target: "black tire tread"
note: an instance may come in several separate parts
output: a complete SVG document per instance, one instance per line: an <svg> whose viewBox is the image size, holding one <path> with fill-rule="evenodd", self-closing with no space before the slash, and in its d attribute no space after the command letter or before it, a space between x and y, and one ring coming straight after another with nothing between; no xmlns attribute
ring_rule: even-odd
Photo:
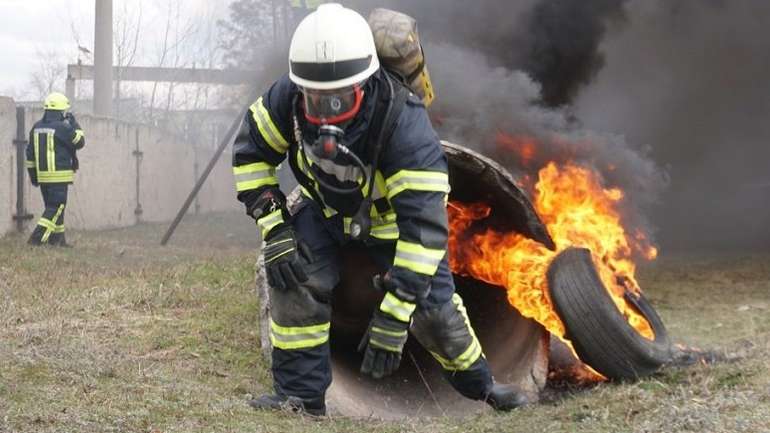
<svg viewBox="0 0 770 433"><path fill-rule="evenodd" d="M654 342L645 338L630 326L617 308L598 275L589 250L580 248L569 248L558 255L550 264L548 272L549 291L557 313L564 323L567 331L566 337L571 340L580 359L608 378L617 380L634 379L652 374L671 358L671 345L665 328L649 302L642 295L636 302L644 305L644 314L651 325L655 334Z"/></svg>

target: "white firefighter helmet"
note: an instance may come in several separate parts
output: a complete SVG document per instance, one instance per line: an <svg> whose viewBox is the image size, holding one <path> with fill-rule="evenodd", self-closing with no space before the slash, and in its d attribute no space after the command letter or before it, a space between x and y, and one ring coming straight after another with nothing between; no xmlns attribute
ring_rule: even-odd
<svg viewBox="0 0 770 433"><path fill-rule="evenodd" d="M346 88L362 82L376 72L380 67L372 32L365 18L356 12L336 3L327 3L320 6L301 21L293 35L289 50L290 80L304 89L327 90Z"/></svg>

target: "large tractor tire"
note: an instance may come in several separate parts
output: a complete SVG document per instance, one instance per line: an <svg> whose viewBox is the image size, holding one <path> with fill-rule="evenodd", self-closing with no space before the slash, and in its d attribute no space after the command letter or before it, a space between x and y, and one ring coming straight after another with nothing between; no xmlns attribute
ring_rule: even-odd
<svg viewBox="0 0 770 433"><path fill-rule="evenodd" d="M565 324L567 335L581 360L608 378L616 380L636 379L650 375L672 359L671 343L662 321L645 296L627 292L626 298L649 323L654 333L654 340L647 339L631 326L617 308L597 272L589 249L571 248L560 253L550 265L547 273L550 295L557 313Z"/></svg>

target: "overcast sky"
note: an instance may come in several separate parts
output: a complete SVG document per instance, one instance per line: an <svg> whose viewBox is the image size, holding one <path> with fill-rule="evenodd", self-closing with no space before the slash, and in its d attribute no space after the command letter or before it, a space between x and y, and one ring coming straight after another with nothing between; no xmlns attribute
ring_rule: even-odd
<svg viewBox="0 0 770 433"><path fill-rule="evenodd" d="M31 74L40 68L40 56L53 52L61 54L61 63L75 63L78 58L77 41L93 52L94 0L0 0L0 77L0 95L19 96L28 96ZM142 13L142 30L140 38L140 58L134 65L152 64L165 25L169 5L181 2L184 21L195 20L201 25L214 26L215 19L226 17L228 1L198 0L114 0L113 13L116 21L128 15L134 19L140 9ZM91 63L91 59L83 58L84 63Z"/></svg>

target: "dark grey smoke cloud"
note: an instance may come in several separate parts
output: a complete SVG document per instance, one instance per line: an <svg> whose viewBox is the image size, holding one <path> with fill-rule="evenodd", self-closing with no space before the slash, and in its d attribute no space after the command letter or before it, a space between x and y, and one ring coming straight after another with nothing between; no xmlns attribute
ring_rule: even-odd
<svg viewBox="0 0 770 433"><path fill-rule="evenodd" d="M652 217L661 230L659 238L666 247L770 248L770 57L770 2L761 1L635 0L628 4L628 24L623 31L605 40L606 65L593 84L580 95L575 106L575 113L591 128L624 133L629 141L650 145L654 159L667 168L672 181Z"/></svg>
<svg viewBox="0 0 770 433"><path fill-rule="evenodd" d="M570 102L580 88L588 84L603 65L604 59L598 47L605 35L608 24L624 20L624 0L587 0L575 1L553 0L478 0L474 1L460 0L387 0L360 0L360 5L365 9L384 6L405 12L416 18L426 39L443 42L484 54L491 65L527 72L541 87L541 101L549 106L559 106Z"/></svg>
<svg viewBox="0 0 770 433"><path fill-rule="evenodd" d="M520 176L536 177L537 171L549 161L574 161L595 168L609 187L619 187L626 191L625 218L633 227L652 231L645 210L655 203L666 183L666 176L648 156L649 149L634 147L621 135L596 132L584 127L562 103L567 101L597 73L603 62L598 46L608 29L607 24L623 17L622 1L555 1L549 0L512 2L501 0L472 2L453 0L431 0L415 2L393 0L375 5L390 7L412 15L418 20L430 70L437 90L437 98L430 110L441 137L476 149L500 162ZM530 158L522 158L517 150L531 141L534 145Z"/></svg>

